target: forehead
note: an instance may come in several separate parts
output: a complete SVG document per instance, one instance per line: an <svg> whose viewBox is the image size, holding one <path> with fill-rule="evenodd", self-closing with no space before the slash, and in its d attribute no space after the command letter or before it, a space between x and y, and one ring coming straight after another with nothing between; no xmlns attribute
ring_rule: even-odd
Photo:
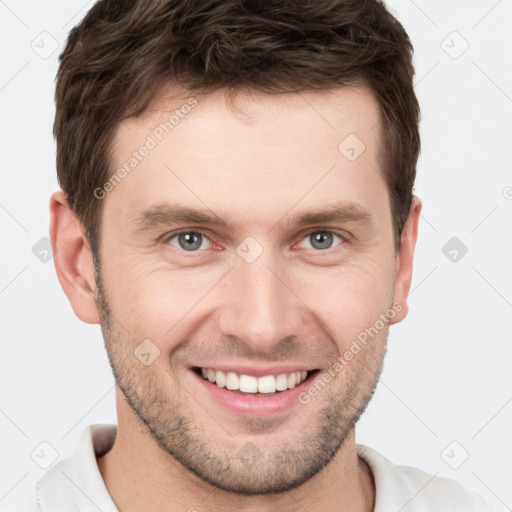
<svg viewBox="0 0 512 512"><path fill-rule="evenodd" d="M251 219L253 223L264 222L264 212L275 220L297 205L303 210L312 204L341 202L365 205L367 210L384 208L383 195L386 191L379 160L380 142L379 107L372 93L364 87L345 87L328 91L281 94L268 94L257 92L240 92L230 104L230 98L221 90L201 97L170 90L159 96L142 116L124 121L117 130L114 142L113 173L124 167L123 177L106 199L112 214L133 220L153 205L173 201L228 217L236 210L238 224Z"/></svg>

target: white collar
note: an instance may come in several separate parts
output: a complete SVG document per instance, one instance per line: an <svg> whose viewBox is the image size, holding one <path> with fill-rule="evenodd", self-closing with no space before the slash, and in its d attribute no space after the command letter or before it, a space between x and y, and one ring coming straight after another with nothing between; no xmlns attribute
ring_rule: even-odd
<svg viewBox="0 0 512 512"><path fill-rule="evenodd" d="M117 430L116 425L99 424L88 426L82 434L78 449L69 457L55 464L37 483L37 497L39 506L43 512L99 512L119 512L109 494L98 467L96 458L109 451L113 445ZM388 512L406 507L409 512L429 510L446 511L482 512L490 510L481 499L473 493L464 489L454 481L426 473L419 469L405 466L397 466L372 448L357 444L357 454L366 461L372 472L375 481L376 497L374 512Z"/></svg>
<svg viewBox="0 0 512 512"><path fill-rule="evenodd" d="M38 503L43 512L68 512L72 510L78 512L119 512L108 491L97 464L96 457L106 453L113 445L117 429L116 425L89 425L82 434L78 449L69 457L60 461L47 472L39 481L36 487Z"/></svg>

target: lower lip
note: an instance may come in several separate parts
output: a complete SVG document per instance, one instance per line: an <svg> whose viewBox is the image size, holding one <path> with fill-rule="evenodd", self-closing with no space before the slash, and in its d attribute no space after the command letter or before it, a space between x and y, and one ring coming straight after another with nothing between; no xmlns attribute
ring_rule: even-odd
<svg viewBox="0 0 512 512"><path fill-rule="evenodd" d="M214 401L230 411L240 416L262 416L276 414L281 414L288 411L294 406L300 403L298 397L309 386L314 374L308 376L308 378L300 384L289 390L277 392L273 394L243 394L235 392L222 388L198 375L195 371L190 370L192 376Z"/></svg>

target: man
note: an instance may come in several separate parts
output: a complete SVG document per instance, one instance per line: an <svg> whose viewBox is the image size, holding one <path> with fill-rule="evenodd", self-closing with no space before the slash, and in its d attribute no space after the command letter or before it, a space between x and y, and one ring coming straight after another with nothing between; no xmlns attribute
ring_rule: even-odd
<svg viewBox="0 0 512 512"><path fill-rule="evenodd" d="M86 323L100 323L116 383L118 426L89 426L77 453L55 465L38 484L41 510L161 511L276 510L339 510L384 512L398 510L489 510L477 496L445 478L434 478L416 469L396 466L372 449L355 444L355 426L373 394L381 372L389 327L406 317L421 203L412 193L419 150L419 109L413 89L412 46L403 28L378 1L179 1L98 2L70 35L60 63L56 94L57 170L62 189L51 198L51 235L58 278L78 317Z"/></svg>

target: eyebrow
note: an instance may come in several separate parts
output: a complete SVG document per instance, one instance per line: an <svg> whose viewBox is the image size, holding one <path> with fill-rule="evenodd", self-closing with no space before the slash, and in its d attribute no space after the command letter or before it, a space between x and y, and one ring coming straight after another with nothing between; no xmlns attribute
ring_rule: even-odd
<svg viewBox="0 0 512 512"><path fill-rule="evenodd" d="M132 221L135 233L173 224L198 224L203 226L218 227L234 230L240 229L242 225L238 221L225 219L209 209L205 210L197 210L178 203L160 202L149 207ZM290 212L284 214L271 229L283 220L286 225L298 227L307 225L337 222L341 223L352 222L358 222L364 224L371 224L374 216L363 206L353 202L338 202L316 211L302 211L290 217Z"/></svg>

